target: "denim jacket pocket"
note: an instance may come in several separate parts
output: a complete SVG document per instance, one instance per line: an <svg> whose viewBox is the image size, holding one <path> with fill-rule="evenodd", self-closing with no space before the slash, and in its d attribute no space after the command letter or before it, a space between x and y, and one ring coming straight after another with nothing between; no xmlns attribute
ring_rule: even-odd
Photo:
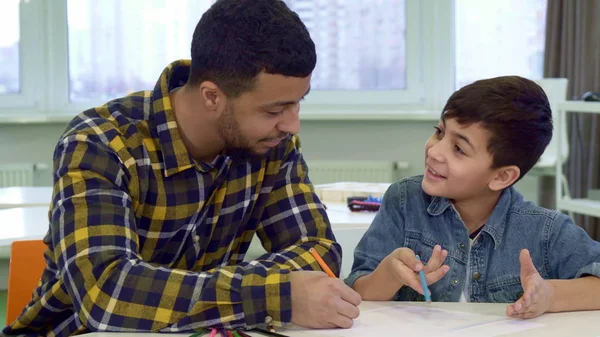
<svg viewBox="0 0 600 337"><path fill-rule="evenodd" d="M521 283L520 277L508 277L496 281L492 283L488 287L487 295L488 295L489 302L496 303L513 303L517 301L523 294L523 289Z"/></svg>
<svg viewBox="0 0 600 337"><path fill-rule="evenodd" d="M435 244L434 241L422 235L420 232L406 231L404 243L404 247L411 249L415 254L419 256L424 265L431 258ZM424 301L424 296L408 286L403 286L397 293L393 300L400 301Z"/></svg>
<svg viewBox="0 0 600 337"><path fill-rule="evenodd" d="M420 256L421 261L425 264L428 262L432 255L434 246L436 245L436 241L428 237L423 235L419 232L406 231L404 246L412 250L415 254Z"/></svg>

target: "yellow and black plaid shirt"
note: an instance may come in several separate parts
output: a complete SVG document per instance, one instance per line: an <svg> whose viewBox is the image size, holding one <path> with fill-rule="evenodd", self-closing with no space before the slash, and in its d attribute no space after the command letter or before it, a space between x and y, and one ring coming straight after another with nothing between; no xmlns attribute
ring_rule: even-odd
<svg viewBox="0 0 600 337"><path fill-rule="evenodd" d="M337 274L341 261L341 249L335 242L324 208L314 193L296 136L292 136L262 157L221 154L210 163L198 162L191 158L180 137L168 93L187 80L190 61L177 61L166 67L153 91L138 92L82 113L70 123L55 149L54 186L49 232L44 239L49 248L46 253L47 266L32 300L19 318L4 330L9 334L37 334L51 336L67 336L92 331L150 331L171 332L190 331L209 326L248 327L263 324L269 315L277 325L291 321L291 309L289 273L294 270L321 270L308 251L314 246ZM255 233L268 253L255 261L244 262L243 258Z"/></svg>

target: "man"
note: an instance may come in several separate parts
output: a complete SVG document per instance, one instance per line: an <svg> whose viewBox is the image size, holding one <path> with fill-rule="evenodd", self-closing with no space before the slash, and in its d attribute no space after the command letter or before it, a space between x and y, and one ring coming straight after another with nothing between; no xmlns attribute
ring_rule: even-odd
<svg viewBox="0 0 600 337"><path fill-rule="evenodd" d="M314 247L333 270L339 272L341 257L340 245L336 244L324 208L314 193L299 147L299 101L309 92L311 75L316 63L315 46L299 17L280 0L219 0L202 17L193 35L190 61L175 61L164 70L153 91L138 92L109 102L100 107L83 112L70 123L55 150L54 194L50 214L50 229L45 238L47 267L31 302L19 318L3 331L9 334L35 333L44 335L67 336L92 331L150 331L175 332L196 330L203 327L251 327L271 322L277 326L290 322L309 328L350 327L358 314L359 295L340 280L326 277L308 251ZM268 253L253 262L242 262L253 235L257 234Z"/></svg>

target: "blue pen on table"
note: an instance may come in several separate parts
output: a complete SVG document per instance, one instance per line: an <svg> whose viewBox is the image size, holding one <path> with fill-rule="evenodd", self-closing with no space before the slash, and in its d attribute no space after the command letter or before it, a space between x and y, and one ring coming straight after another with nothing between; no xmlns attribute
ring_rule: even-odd
<svg viewBox="0 0 600 337"><path fill-rule="evenodd" d="M431 297L430 292L428 288L425 276L424 271L422 268L420 272L419 270L419 275L421 283L423 288L425 299L425 300L427 303L431 303ZM421 261L420 256L418 255L416 255L417 260Z"/></svg>

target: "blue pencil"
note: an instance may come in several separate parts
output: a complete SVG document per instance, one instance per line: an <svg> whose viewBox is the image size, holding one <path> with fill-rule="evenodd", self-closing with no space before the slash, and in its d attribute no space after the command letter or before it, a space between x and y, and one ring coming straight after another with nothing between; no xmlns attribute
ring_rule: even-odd
<svg viewBox="0 0 600 337"><path fill-rule="evenodd" d="M419 273L420 280L424 291L425 301L428 303L432 302L431 301L430 291L429 291L426 280L425 275L423 269L421 269L421 270ZM420 256L418 255L416 255L417 260L421 261Z"/></svg>

